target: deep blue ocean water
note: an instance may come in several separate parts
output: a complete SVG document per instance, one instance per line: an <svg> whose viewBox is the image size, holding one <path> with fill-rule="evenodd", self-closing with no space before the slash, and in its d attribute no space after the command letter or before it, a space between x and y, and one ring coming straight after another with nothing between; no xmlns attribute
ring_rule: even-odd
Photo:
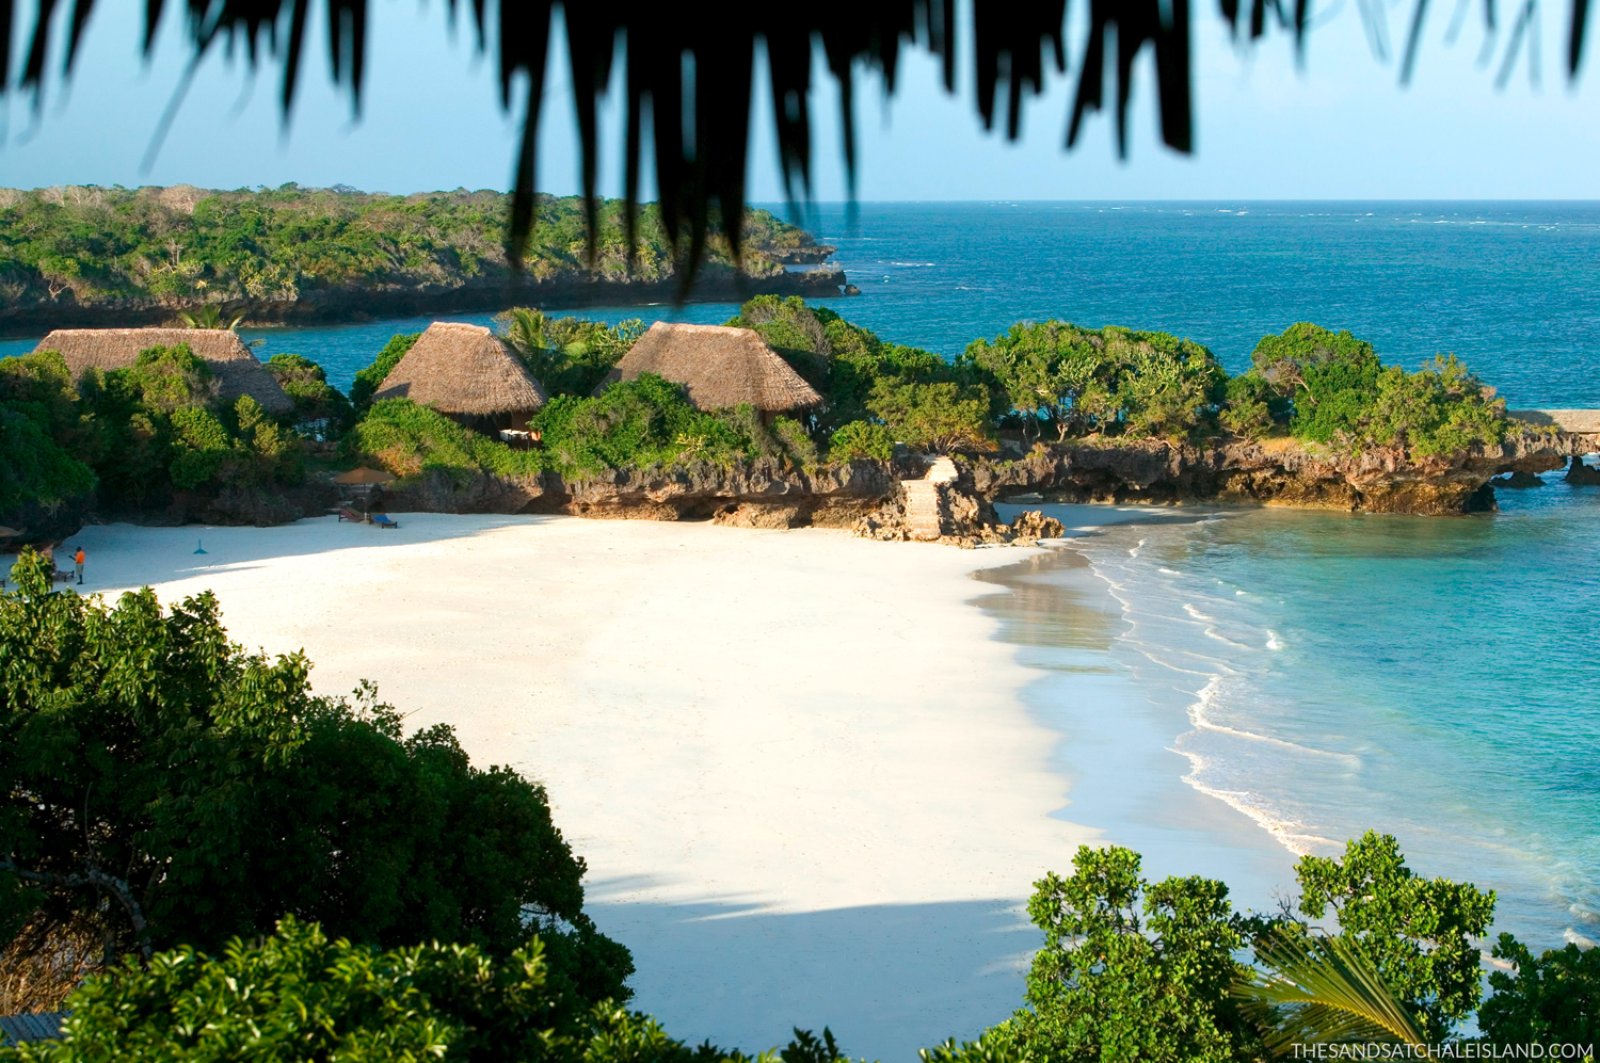
<svg viewBox="0 0 1600 1063"><path fill-rule="evenodd" d="M1328 851L1369 826L1398 835L1418 872L1473 880L1501 892L1499 925L1544 948L1600 933L1600 490L1551 486L1502 494L1499 515L1437 519L1259 511L1202 514L1203 520L1122 525L1076 540L1116 606L1098 670L1119 670L1148 697L1156 728L1187 759L1187 783L1240 809L1290 849ZM854 223L841 207L820 208L812 224L864 293L829 305L888 339L951 354L1024 318L1165 330L1205 342L1232 371L1243 369L1258 338L1302 319L1349 330L1372 341L1385 360L1415 367L1438 352L1455 352L1516 406L1600 406L1600 203L1348 203L1076 204L863 204ZM388 321L340 328L252 331L263 356L292 350L321 362L342 388L394 332L420 329L426 321ZM726 304L585 310L585 316L722 322L737 309ZM1011 633L1023 645L1068 637L1044 628ZM0 355L28 350L31 341L5 341Z"/></svg>

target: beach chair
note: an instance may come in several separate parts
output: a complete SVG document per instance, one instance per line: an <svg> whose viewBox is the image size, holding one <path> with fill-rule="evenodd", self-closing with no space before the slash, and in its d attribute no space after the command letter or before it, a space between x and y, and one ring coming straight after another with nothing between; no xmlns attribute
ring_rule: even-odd
<svg viewBox="0 0 1600 1063"><path fill-rule="evenodd" d="M371 523L378 527L396 529L400 526L386 514L378 513L370 515L369 519Z"/></svg>
<svg viewBox="0 0 1600 1063"><path fill-rule="evenodd" d="M338 512L338 521L342 522L346 521L358 523L362 523L366 522L366 518L360 513L348 507L341 507Z"/></svg>

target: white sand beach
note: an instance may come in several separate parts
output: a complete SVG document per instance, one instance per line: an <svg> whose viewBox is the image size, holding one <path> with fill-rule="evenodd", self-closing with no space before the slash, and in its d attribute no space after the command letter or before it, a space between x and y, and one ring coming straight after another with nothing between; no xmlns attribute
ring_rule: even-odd
<svg viewBox="0 0 1600 1063"><path fill-rule="evenodd" d="M1039 939L1022 910L1034 880L1047 870L1068 870L1076 846L1097 836L1061 818L1068 784L1049 765L1058 736L1025 713L1016 694L1032 678L970 598L995 591L968 578L973 570L1016 562L1022 552L868 542L830 531L763 532L710 526L550 518L403 514L394 532L322 518L271 529L89 527L70 541L88 548L87 593L154 585L164 600L211 588L235 640L276 653L304 648L319 692L344 694L366 677L417 726L450 722L477 764L504 763L547 784L557 823L588 864L589 911L636 956L636 1007L655 1014L677 1038L757 1049L785 1042L792 1026L833 1029L850 1054L902 1060L946 1036L971 1037L1021 1004L1025 963Z"/></svg>

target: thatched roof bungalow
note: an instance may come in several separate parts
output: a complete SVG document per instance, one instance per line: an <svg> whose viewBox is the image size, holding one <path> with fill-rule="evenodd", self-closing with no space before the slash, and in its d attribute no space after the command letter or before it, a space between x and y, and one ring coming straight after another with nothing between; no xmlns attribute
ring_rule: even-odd
<svg viewBox="0 0 1600 1063"><path fill-rule="evenodd" d="M748 404L767 415L808 409L822 404L822 397L754 331L741 328L658 322L642 335L601 384L601 389L613 382L630 380L648 372L683 386L689 401L699 409L708 410Z"/></svg>
<svg viewBox="0 0 1600 1063"><path fill-rule="evenodd" d="M435 322L426 329L405 356L394 366L375 395L375 399L407 398L478 428L525 428L530 417L548 401L545 391L510 348L487 327L461 323Z"/></svg>
<svg viewBox="0 0 1600 1063"><path fill-rule="evenodd" d="M230 403L247 394L271 414L282 415L291 411L292 403L270 371L266 369L234 331L220 329L148 328L124 328L116 329L58 329L45 336L35 351L59 351L75 381L93 368L108 371L133 367L140 353L150 348L187 345L193 354L206 363L218 385L218 398Z"/></svg>

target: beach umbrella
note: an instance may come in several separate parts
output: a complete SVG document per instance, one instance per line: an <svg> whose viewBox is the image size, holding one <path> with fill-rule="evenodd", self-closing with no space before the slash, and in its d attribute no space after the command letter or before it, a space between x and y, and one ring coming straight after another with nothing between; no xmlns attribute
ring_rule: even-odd
<svg viewBox="0 0 1600 1063"><path fill-rule="evenodd" d="M396 478L385 470L362 466L337 475L334 479L335 483L343 485L373 485L393 482Z"/></svg>
<svg viewBox="0 0 1600 1063"><path fill-rule="evenodd" d="M24 533L20 530L7 526L0 525L0 539L7 539L21 536Z"/></svg>

